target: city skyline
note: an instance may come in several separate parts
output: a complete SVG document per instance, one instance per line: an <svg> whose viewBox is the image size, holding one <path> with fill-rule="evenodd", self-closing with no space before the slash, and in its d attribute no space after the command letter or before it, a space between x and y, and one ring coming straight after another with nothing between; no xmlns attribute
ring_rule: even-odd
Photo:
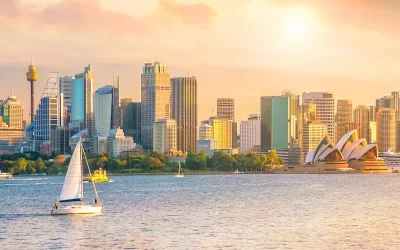
<svg viewBox="0 0 400 250"><path fill-rule="evenodd" d="M108 0L90 1L63 1L59 0L35 1L36 8L31 8L32 0L3 1L0 14L0 31L8 35L0 44L3 48L0 59L0 86L4 87L4 95L0 98L5 99L13 84L15 95L25 104L24 117L28 121L29 92L24 91L28 86L25 77L31 54L40 77L35 87L37 97L46 82L48 72L58 71L60 76L70 75L81 71L82 65L92 64L96 73L96 86L103 86L111 83L113 68L121 78L121 98L131 97L135 101L140 101L140 74L143 63L153 61L155 57L159 60L167 63L172 77L194 75L199 81L199 120L207 119L215 108L215 99L222 97L235 98L236 120L246 120L248 113L256 113L260 105L258 96L279 95L284 88L300 92L324 91L333 93L337 99L352 100L354 107L363 104L368 106L373 105L376 98L397 90L400 74L396 69L399 63L399 33L396 28L396 11L400 6L395 1L375 1L363 4L358 2L346 5L343 0L331 5L326 1L253 1L248 0L232 3L226 8L227 1L214 2L207 0L202 1L154 0L139 3L132 1L121 1L117 4ZM96 20L82 20L83 12L89 5L91 15L97 16ZM363 95L352 95L362 88ZM261 23L266 32L259 32ZM389 18L379 18L381 13ZM36 106L40 98L35 98Z"/></svg>

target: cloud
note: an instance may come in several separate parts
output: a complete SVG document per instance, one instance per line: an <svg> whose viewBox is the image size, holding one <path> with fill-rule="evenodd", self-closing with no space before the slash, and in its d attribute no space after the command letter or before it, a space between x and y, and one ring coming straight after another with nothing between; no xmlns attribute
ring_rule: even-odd
<svg viewBox="0 0 400 250"><path fill-rule="evenodd" d="M159 0L158 5L155 11L154 15L161 21L169 20L179 24L194 26L205 28L209 27L214 21L217 17L217 12L211 7L205 4L201 3L185 4L181 4L173 0Z"/></svg>
<svg viewBox="0 0 400 250"><path fill-rule="evenodd" d="M0 3L0 17L13 18L17 17L21 15L21 5L20 0L1 0Z"/></svg>
<svg viewBox="0 0 400 250"><path fill-rule="evenodd" d="M0 0L0 17L4 17L16 19L20 21L27 21L42 25L53 26L59 28L63 28L71 32L105 33L115 35L144 35L152 29L142 21L129 15L115 12L108 10L102 8L99 0L64 0L57 3L46 5L40 9L21 3L20 0Z"/></svg>
<svg viewBox="0 0 400 250"><path fill-rule="evenodd" d="M400 29L397 27L400 22L400 1L396 0L372 0L368 1L362 0L293 0L269 0L269 2L286 7L306 7L315 10L322 19L339 28L345 26L349 26L360 29L370 31L387 33L393 35L400 35Z"/></svg>

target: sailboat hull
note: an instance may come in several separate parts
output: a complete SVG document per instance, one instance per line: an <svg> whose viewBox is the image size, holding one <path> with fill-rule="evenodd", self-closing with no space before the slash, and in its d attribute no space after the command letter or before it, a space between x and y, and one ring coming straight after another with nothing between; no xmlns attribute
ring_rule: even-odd
<svg viewBox="0 0 400 250"><path fill-rule="evenodd" d="M175 177L179 178L183 178L184 176L185 175L181 175L177 174L179 175L175 175Z"/></svg>
<svg viewBox="0 0 400 250"><path fill-rule="evenodd" d="M70 205L72 206L61 207L54 209L51 210L51 215L61 215L80 214L96 214L101 213L102 207L100 206L80 205Z"/></svg>

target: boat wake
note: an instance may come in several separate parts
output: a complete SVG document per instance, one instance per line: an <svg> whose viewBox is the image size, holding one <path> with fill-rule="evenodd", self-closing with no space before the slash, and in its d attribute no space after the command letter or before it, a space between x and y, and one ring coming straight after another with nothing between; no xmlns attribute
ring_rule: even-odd
<svg viewBox="0 0 400 250"><path fill-rule="evenodd" d="M42 180L46 180L50 178L15 178L11 180L20 181L29 181Z"/></svg>

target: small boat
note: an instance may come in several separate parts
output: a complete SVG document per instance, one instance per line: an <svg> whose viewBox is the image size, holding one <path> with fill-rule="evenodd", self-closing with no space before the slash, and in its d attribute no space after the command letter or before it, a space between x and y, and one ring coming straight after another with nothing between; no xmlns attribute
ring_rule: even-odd
<svg viewBox="0 0 400 250"><path fill-rule="evenodd" d="M5 179L13 179L13 178L12 174L4 172L1 172L1 169L0 172L0 180Z"/></svg>
<svg viewBox="0 0 400 250"><path fill-rule="evenodd" d="M92 186L94 191L95 197L94 205L88 205L84 204L83 166L82 159L82 155L85 155L82 146L81 140L80 138L75 148L70 162L67 171L62 189L59 200L56 203L51 211L51 215L58 215L81 214L93 214L100 213L102 209L102 205L100 202L94 182L92 182ZM89 167L86 156L85 156L86 164L90 177L91 175L90 169ZM76 202L72 205L65 205L63 204Z"/></svg>
<svg viewBox="0 0 400 250"><path fill-rule="evenodd" d="M111 179L108 178L106 174L106 170L104 170L101 168L97 169L99 170L95 170L92 176L86 176L84 179L84 181L92 182L111 182Z"/></svg>
<svg viewBox="0 0 400 250"><path fill-rule="evenodd" d="M179 164L178 173L178 174L174 176L178 178L183 178L184 177L183 172L182 173L180 162Z"/></svg>

